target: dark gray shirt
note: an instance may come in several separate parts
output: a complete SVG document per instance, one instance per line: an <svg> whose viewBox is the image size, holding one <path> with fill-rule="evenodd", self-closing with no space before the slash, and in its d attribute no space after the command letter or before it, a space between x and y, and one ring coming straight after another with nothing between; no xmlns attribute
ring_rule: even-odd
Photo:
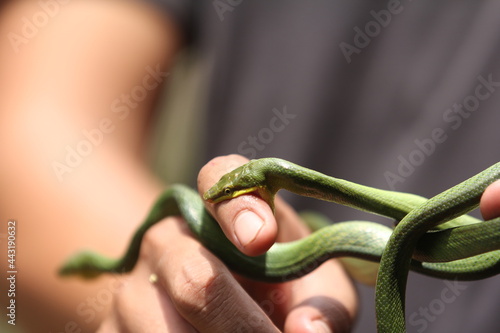
<svg viewBox="0 0 500 333"><path fill-rule="evenodd" d="M500 2L492 1L254 1L220 0L195 2L195 6L189 1L157 0L183 27L191 48L195 50L210 75L207 84L208 101L206 108L208 122L204 146L205 161L217 155L239 153L251 158L271 156L280 157L334 176L371 186L433 196L500 160L500 64L497 59L500 51ZM448 282L411 273L408 281L407 310L408 332L499 332L500 277L477 282ZM289 195L287 199L298 209L320 210L336 221L364 218L389 224L389 221L330 204ZM355 332L375 332L374 289L359 286L362 304Z"/></svg>

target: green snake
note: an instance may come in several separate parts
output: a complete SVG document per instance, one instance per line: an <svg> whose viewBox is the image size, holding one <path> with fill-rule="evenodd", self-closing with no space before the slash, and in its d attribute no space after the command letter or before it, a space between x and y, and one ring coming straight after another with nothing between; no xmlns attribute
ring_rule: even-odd
<svg viewBox="0 0 500 333"><path fill-rule="evenodd" d="M274 197L279 190L283 189L302 195L345 205L394 219L397 223L394 229L373 222L355 221L336 223L317 230L307 237L293 242L274 244L268 252L260 256L250 257L243 254L227 239L218 224L204 208L204 202L194 190L182 185L173 185L162 194L154 205L146 219L136 232L124 256L118 259L112 259L93 252L82 252L69 259L59 272L63 275L79 275L88 279L104 273L124 273L132 270L137 261L143 236L150 227L167 216L182 215L196 238L223 261L234 272L250 278L267 282L283 282L298 278L312 271L325 261L336 256L342 259L347 270L354 273L354 277L366 283L373 283L376 277L359 274L359 261L351 261L349 257L380 263L376 280L376 308L378 332L405 332L405 319L404 306L407 275L410 269L423 274L444 279L473 280L486 278L500 273L500 218L484 222L465 214L478 206L481 195L489 184L500 178L500 162L467 180L429 199L417 195L373 188L328 176L281 159L265 158L253 160L225 175L203 195L205 200L214 203L232 199L241 195L255 192L274 209Z"/></svg>

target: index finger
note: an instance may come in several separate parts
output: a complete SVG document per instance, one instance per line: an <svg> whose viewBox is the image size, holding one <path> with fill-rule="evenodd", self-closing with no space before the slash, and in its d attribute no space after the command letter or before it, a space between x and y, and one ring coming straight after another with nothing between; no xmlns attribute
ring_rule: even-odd
<svg viewBox="0 0 500 333"><path fill-rule="evenodd" d="M269 249L276 239L277 233L277 224L271 208L262 198L255 194L250 193L228 200L216 204L205 202L206 208L219 223L226 236L239 250L248 255L258 255L263 253ZM208 162L200 171L198 177L198 189L201 196L225 174L246 163L249 160L239 155L230 155L215 158Z"/></svg>
<svg viewBox="0 0 500 333"><path fill-rule="evenodd" d="M500 216L500 180L493 183L489 186L487 188L483 194L480 204L480 209L484 219L486 220L494 218Z"/></svg>

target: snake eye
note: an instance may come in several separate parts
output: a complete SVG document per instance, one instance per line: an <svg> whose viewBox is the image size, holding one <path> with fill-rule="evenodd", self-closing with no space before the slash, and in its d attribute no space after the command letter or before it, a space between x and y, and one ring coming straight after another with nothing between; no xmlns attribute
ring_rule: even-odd
<svg viewBox="0 0 500 333"><path fill-rule="evenodd" d="M229 195L233 192L232 191L229 187L225 187L227 188L223 188L225 189L223 190L225 195Z"/></svg>

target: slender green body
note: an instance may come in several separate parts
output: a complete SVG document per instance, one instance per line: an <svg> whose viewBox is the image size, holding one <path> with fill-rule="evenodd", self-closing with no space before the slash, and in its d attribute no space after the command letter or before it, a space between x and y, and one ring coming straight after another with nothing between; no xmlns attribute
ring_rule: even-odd
<svg viewBox="0 0 500 333"><path fill-rule="evenodd" d="M376 293L377 326L380 332L405 332L405 293L407 277L411 258L418 241L427 231L439 225L464 214L478 207L481 196L488 185L500 178L500 164L496 164L479 174L430 199L407 214L396 227L387 244L380 262L380 269L377 282ZM500 246L500 242L495 243Z"/></svg>
<svg viewBox="0 0 500 333"><path fill-rule="evenodd" d="M129 272L136 264L143 235L151 226L170 215L182 215L195 236L235 272L254 279L270 282L281 282L301 277L313 270L326 260L335 257L352 257L381 263L377 278L376 301L378 332L405 332L404 305L406 279L409 269L428 275L448 279L471 280L488 277L500 273L500 218L484 222L464 214L477 206L481 195L486 187L500 177L500 164L495 165L472 178L429 200L417 195L376 189L327 176L280 159L260 159L251 162L227 174L204 195L204 199L215 203L255 191L273 207L273 199L278 190L285 189L301 195L338 203L392 218L399 222L394 230L376 223L359 221L337 223L320 229L304 239L293 242L276 244L264 255L256 257L248 257L237 250L225 236L215 220L205 211L203 202L196 192L182 185L174 185L161 196L142 225L135 234L125 255L119 259L109 259L93 252L83 252L70 259L59 272L64 275L75 274L86 277L93 277L106 272ZM366 283L375 283L375 276L366 276L361 279ZM346 260L345 265L351 264Z"/></svg>

